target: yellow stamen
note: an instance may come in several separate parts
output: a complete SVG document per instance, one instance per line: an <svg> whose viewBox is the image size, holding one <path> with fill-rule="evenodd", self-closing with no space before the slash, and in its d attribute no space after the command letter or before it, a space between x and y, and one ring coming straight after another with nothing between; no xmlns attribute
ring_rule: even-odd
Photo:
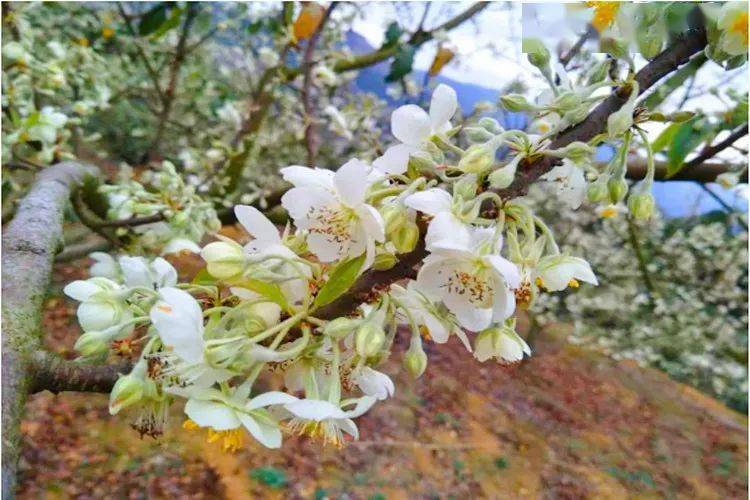
<svg viewBox="0 0 750 500"><path fill-rule="evenodd" d="M546 288L543 281L541 277L537 277L535 281L536 285L540 288L542 289L546 289Z"/></svg>
<svg viewBox="0 0 750 500"><path fill-rule="evenodd" d="M77 40L77 41L79 45L86 47L88 47L90 42L89 41L87 38L83 37L82 37Z"/></svg>
<svg viewBox="0 0 750 500"><path fill-rule="evenodd" d="M590 2L585 2L586 6L594 8L594 15L592 19L592 24L599 33L603 31L613 24L620 6L620 2L606 1L588 1Z"/></svg>
<svg viewBox="0 0 750 500"><path fill-rule="evenodd" d="M222 451L233 453L242 448L242 439L243 437L241 429L235 429L219 431L216 431L212 429L208 429L208 433L207 442L212 443L222 439Z"/></svg>
<svg viewBox="0 0 750 500"><path fill-rule="evenodd" d="M114 36L115 32L111 27L107 26L102 29L102 37L106 39L108 39Z"/></svg>
<svg viewBox="0 0 750 500"><path fill-rule="evenodd" d="M580 286L579 282L575 279L571 279L568 284L569 287L573 288L577 288Z"/></svg>
<svg viewBox="0 0 750 500"><path fill-rule="evenodd" d="M183 429L190 430L194 430L199 428L198 424L197 424L193 421L190 419L186 419L183 423L182 425Z"/></svg>
<svg viewBox="0 0 750 500"><path fill-rule="evenodd" d="M432 339L429 330L425 325L421 325L420 327L419 325L419 331L422 336L425 340L431 341Z"/></svg>
<svg viewBox="0 0 750 500"><path fill-rule="evenodd" d="M609 206L604 208L600 211L600 216L603 218L612 218L616 216L618 212L615 206Z"/></svg>
<svg viewBox="0 0 750 500"><path fill-rule="evenodd" d="M161 311L167 313L171 313L173 309L169 306L164 304L161 304L156 307Z"/></svg>
<svg viewBox="0 0 750 500"><path fill-rule="evenodd" d="M734 23L730 26L729 31L735 33L739 34L742 38L745 47L749 46L748 45L748 12L741 12L737 17Z"/></svg>

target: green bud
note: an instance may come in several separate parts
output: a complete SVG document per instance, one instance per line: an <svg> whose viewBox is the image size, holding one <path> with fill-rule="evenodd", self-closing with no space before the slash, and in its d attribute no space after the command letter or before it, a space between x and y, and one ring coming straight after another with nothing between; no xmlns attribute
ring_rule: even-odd
<svg viewBox="0 0 750 500"><path fill-rule="evenodd" d="M668 117L670 121L680 123L687 121L694 117L696 113L689 111L679 111L674 113L673 113Z"/></svg>
<svg viewBox="0 0 750 500"><path fill-rule="evenodd" d="M563 113L578 107L581 105L581 99L576 93L572 92L562 92L552 103L552 107Z"/></svg>
<svg viewBox="0 0 750 500"><path fill-rule="evenodd" d="M473 143L483 143L491 139L495 136L482 127L467 127L463 129L466 136L469 141Z"/></svg>
<svg viewBox="0 0 750 500"><path fill-rule="evenodd" d="M437 168L438 164L433 159L432 154L422 151L411 153L408 165L409 170L412 170L419 175L420 172L433 172Z"/></svg>
<svg viewBox="0 0 750 500"><path fill-rule="evenodd" d="M629 100L617 111L608 117L607 126L608 134L610 138L615 138L620 136L629 130L633 124L634 101Z"/></svg>
<svg viewBox="0 0 750 500"><path fill-rule="evenodd" d="M244 269L245 255L242 246L234 242L221 241L210 243L203 248L201 252L201 256L207 264L207 270L210 275L218 279L228 279L241 273Z"/></svg>
<svg viewBox="0 0 750 500"><path fill-rule="evenodd" d="M419 236L420 234L418 226L412 222L408 222L403 225L392 235L391 240L398 253L407 253L413 251L419 240Z"/></svg>
<svg viewBox="0 0 750 500"><path fill-rule="evenodd" d="M661 52L664 41L664 36L660 29L657 29L652 26L639 26L636 37L638 47L639 51L643 57L650 60L657 56Z"/></svg>
<svg viewBox="0 0 750 500"><path fill-rule="evenodd" d="M650 191L644 190L630 196L628 200L628 207L630 212L636 219L643 220L649 220L655 211L655 201L653 196Z"/></svg>
<svg viewBox="0 0 750 500"><path fill-rule="evenodd" d="M460 197L464 200L469 200L475 197L478 187L477 176L473 174L467 174L462 176L453 186L453 193L454 197Z"/></svg>
<svg viewBox="0 0 750 500"><path fill-rule="evenodd" d="M602 37L600 40L600 50L607 53L618 59L629 59L628 45L628 41L624 39L612 37Z"/></svg>
<svg viewBox="0 0 750 500"><path fill-rule="evenodd" d="M542 41L536 38L524 38L522 41L522 50L527 56L530 63L538 68L543 69L548 66L550 59L550 53Z"/></svg>
<svg viewBox="0 0 750 500"><path fill-rule="evenodd" d="M417 335L413 335L410 346L404 356L404 364L408 372L415 378L420 377L424 372L427 366L428 360L426 355L422 347L422 343L420 337Z"/></svg>
<svg viewBox="0 0 750 500"><path fill-rule="evenodd" d="M494 162L495 158L496 146L490 142L473 145L468 148L461 159L458 164L458 169L466 173L481 173L489 169Z"/></svg>
<svg viewBox="0 0 750 500"><path fill-rule="evenodd" d="M589 160L595 152L594 148L583 142L575 141L564 147L562 152L564 156L576 163L583 163Z"/></svg>
<svg viewBox="0 0 750 500"><path fill-rule="evenodd" d="M608 75L610 67L610 59L606 59L602 61L597 63L588 71L587 76L587 85L590 85L598 83L604 80Z"/></svg>
<svg viewBox="0 0 750 500"><path fill-rule="evenodd" d="M142 399L144 391L144 379L142 375L136 372L137 367L129 374L124 376L120 376L116 382L110 394L109 407L109 411L111 415L117 414L120 410L137 403Z"/></svg>
<svg viewBox="0 0 750 500"><path fill-rule="evenodd" d="M90 331L83 334L77 339L74 345L75 350L85 357L93 357L103 355L107 353L109 349L109 344L113 338L112 334L105 330L106 331Z"/></svg>
<svg viewBox="0 0 750 500"><path fill-rule="evenodd" d="M606 177L602 176L594 182L589 185L587 191L587 199L592 203L598 203L603 201L607 198L608 194L607 184L606 181Z"/></svg>
<svg viewBox="0 0 750 500"><path fill-rule="evenodd" d="M398 230L409 221L407 215L405 208L399 204L390 204L381 208L380 212L384 222L386 234L390 234Z"/></svg>
<svg viewBox="0 0 750 500"><path fill-rule="evenodd" d="M384 344L386 339L385 333L381 326L371 321L367 321L359 327L355 335L355 348L357 353L364 358L368 358L377 355Z"/></svg>
<svg viewBox="0 0 750 500"><path fill-rule="evenodd" d="M505 109L512 112L531 111L535 111L536 107L527 101L525 97L519 94L506 94L500 98L501 103Z"/></svg>
<svg viewBox="0 0 750 500"><path fill-rule="evenodd" d="M518 162L515 159L505 166L492 172L488 177L488 179L490 186L496 189L504 189L511 185L515 177Z"/></svg>
<svg viewBox="0 0 750 500"><path fill-rule="evenodd" d="M378 271L384 271L393 268L399 261L395 254L388 252L377 253L373 263L372 268Z"/></svg>
<svg viewBox="0 0 750 500"><path fill-rule="evenodd" d="M479 126L483 128L487 131L495 135L501 134L504 130L503 128L496 119L489 117L482 117L478 122Z"/></svg>
<svg viewBox="0 0 750 500"><path fill-rule="evenodd" d="M628 185L625 179L618 177L610 178L607 184L607 189L609 194L609 198L611 203L615 204L619 202L624 199L628 191Z"/></svg>
<svg viewBox="0 0 750 500"><path fill-rule="evenodd" d="M323 329L323 334L335 339L342 339L355 330L360 321L349 318L341 317L328 322Z"/></svg>

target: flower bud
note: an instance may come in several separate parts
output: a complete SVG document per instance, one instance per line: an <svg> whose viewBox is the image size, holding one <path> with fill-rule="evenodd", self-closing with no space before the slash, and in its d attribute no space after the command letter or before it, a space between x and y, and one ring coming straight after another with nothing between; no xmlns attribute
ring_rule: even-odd
<svg viewBox="0 0 750 500"><path fill-rule="evenodd" d="M478 188L477 177L473 174L467 174L469 175L464 175L453 185L453 193L454 197L459 197L464 200L468 200L472 199L476 196L476 192Z"/></svg>
<svg viewBox="0 0 750 500"><path fill-rule="evenodd" d="M482 143L492 139L494 135L482 127L465 127L463 130L468 140L473 143Z"/></svg>
<svg viewBox="0 0 750 500"><path fill-rule="evenodd" d="M655 208L655 201L653 195L648 190L643 190L633 194L628 198L628 207L631 214L637 219L642 220L646 220L650 219L654 212Z"/></svg>
<svg viewBox="0 0 750 500"><path fill-rule="evenodd" d="M614 177L608 180L607 187L611 203L615 204L624 199L628 191L628 187L627 182L622 178L618 177Z"/></svg>
<svg viewBox="0 0 750 500"><path fill-rule="evenodd" d="M392 236L391 240L398 253L407 253L413 251L419 240L419 228L414 222L408 222L401 226Z"/></svg>
<svg viewBox="0 0 750 500"><path fill-rule="evenodd" d="M381 208L380 212L384 222L386 235L399 230L402 226L408 222L406 210L404 207L397 203L389 204Z"/></svg>
<svg viewBox="0 0 750 500"><path fill-rule="evenodd" d="M74 345L74 349L84 357L94 357L106 354L109 349L109 343L111 342L113 335L108 331L109 330L95 331L90 331L83 334L77 339Z"/></svg>
<svg viewBox="0 0 750 500"><path fill-rule="evenodd" d="M636 33L636 38L638 49L643 57L650 60L660 53L664 42L664 34L661 29L658 28L658 22L650 25L643 24L638 27Z"/></svg>
<svg viewBox="0 0 750 500"><path fill-rule="evenodd" d="M606 59L597 63L588 71L587 76L587 85L595 84L600 82L606 78L609 72L610 66L610 59Z"/></svg>
<svg viewBox="0 0 750 500"><path fill-rule="evenodd" d="M554 100L551 106L558 110L559 112L564 113L568 111L576 108L581 105L581 98L574 92L564 92L557 96Z"/></svg>
<svg viewBox="0 0 750 500"><path fill-rule="evenodd" d="M393 253L389 252L383 252L376 255L372 267L375 270L380 271L384 271L390 269L397 264L399 260Z"/></svg>
<svg viewBox="0 0 750 500"><path fill-rule="evenodd" d="M342 339L355 330L360 321L349 318L341 317L328 322L323 329L323 334L335 339Z"/></svg>
<svg viewBox="0 0 750 500"><path fill-rule="evenodd" d="M633 123L634 102L629 101L622 106L619 110L609 116L607 122L607 131L610 138L615 138L620 136L626 132L632 127Z"/></svg>
<svg viewBox="0 0 750 500"><path fill-rule="evenodd" d="M478 125L486 130L491 133L495 135L501 134L504 130L503 128L496 119L489 117L484 117L479 120Z"/></svg>
<svg viewBox="0 0 750 500"><path fill-rule="evenodd" d="M518 162L514 160L503 167L492 172L488 177L488 179L490 186L496 189L504 189L511 185L515 177Z"/></svg>
<svg viewBox="0 0 750 500"><path fill-rule="evenodd" d="M594 148L583 142L575 141L564 147L562 151L564 156L576 163L582 163L588 161L595 152Z"/></svg>
<svg viewBox="0 0 750 500"><path fill-rule="evenodd" d="M404 364L408 372L415 378L420 377L424 372L427 366L428 360L426 355L422 347L422 343L419 336L413 336L409 348L404 356Z"/></svg>
<svg viewBox="0 0 750 500"><path fill-rule="evenodd" d="M589 184L587 191L587 198L590 202L595 203L602 202L607 198L608 192L607 188L606 177L602 176L594 182Z"/></svg>
<svg viewBox="0 0 750 500"><path fill-rule="evenodd" d="M207 264L207 270L210 275L218 279L226 279L240 274L244 270L245 255L242 247L238 243L223 241L219 241L208 244L201 250L201 255Z"/></svg>
<svg viewBox="0 0 750 500"><path fill-rule="evenodd" d="M609 37L602 37L600 40L600 50L607 53L618 59L629 59L628 42L626 39L611 37Z"/></svg>
<svg viewBox="0 0 750 500"><path fill-rule="evenodd" d="M144 391L144 380L142 376L136 373L136 367L131 374L119 377L110 394L109 407L109 411L111 415L117 414L120 410L137 403L142 399Z"/></svg>
<svg viewBox="0 0 750 500"><path fill-rule="evenodd" d="M469 147L457 165L460 170L467 173L482 173L491 167L494 162L496 149L495 145L491 141L481 144L476 144Z"/></svg>
<svg viewBox="0 0 750 500"><path fill-rule="evenodd" d="M281 308L278 304L269 302L263 302L250 306L248 313L250 317L258 321L261 327L260 330L264 330L278 324L280 320Z"/></svg>
<svg viewBox="0 0 750 500"><path fill-rule="evenodd" d="M506 94L500 98L501 103L505 109L511 112L533 111L536 110L536 107L527 101L525 97L519 94Z"/></svg>
<svg viewBox="0 0 750 500"><path fill-rule="evenodd" d="M384 344L386 339L385 333L381 326L371 321L367 321L359 327L355 335L355 348L357 353L364 358L368 358L377 355Z"/></svg>
<svg viewBox="0 0 750 500"><path fill-rule="evenodd" d="M418 152L411 153L408 164L408 169L413 171L419 176L421 172L433 172L439 165L434 161L433 157L430 153L423 151L416 151Z"/></svg>
<svg viewBox="0 0 750 500"><path fill-rule="evenodd" d="M550 59L550 53L542 41L536 38L524 38L522 41L522 50L527 56L530 63L538 68L542 69L548 66Z"/></svg>

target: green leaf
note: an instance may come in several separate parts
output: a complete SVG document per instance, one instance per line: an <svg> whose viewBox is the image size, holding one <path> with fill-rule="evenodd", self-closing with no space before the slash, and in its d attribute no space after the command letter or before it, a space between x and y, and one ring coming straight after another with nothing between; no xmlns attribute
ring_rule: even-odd
<svg viewBox="0 0 750 500"><path fill-rule="evenodd" d="M216 284L216 279L211 276L207 269L208 268L203 268L198 272L192 280L190 284L201 285L212 285Z"/></svg>
<svg viewBox="0 0 750 500"><path fill-rule="evenodd" d="M288 480L284 471L274 467L268 466L254 469L250 471L250 477L272 488L278 489L286 487L288 484Z"/></svg>
<svg viewBox="0 0 750 500"><path fill-rule="evenodd" d="M691 120L681 124L674 137L668 151L667 173L667 177L671 177L680 171L684 165L684 161L687 155L705 140L710 129L706 129L702 126L702 122L698 120Z"/></svg>
<svg viewBox="0 0 750 500"><path fill-rule="evenodd" d="M290 309L289 303L278 285L257 280L251 279L246 279L238 283L238 286L252 290L282 307L282 309L289 311Z"/></svg>
<svg viewBox="0 0 750 500"><path fill-rule="evenodd" d="M149 35L161 27L167 19L167 7L165 3L160 3L145 13L141 19L138 27L139 35L144 36Z"/></svg>
<svg viewBox="0 0 750 500"><path fill-rule="evenodd" d="M364 255L342 262L333 269L328 280L318 293L313 304L314 307L321 307L331 303L351 288L359 275L359 272L364 262L366 256Z"/></svg>
<svg viewBox="0 0 750 500"><path fill-rule="evenodd" d="M408 45L408 46L400 48L396 54L391 65L389 74L385 78L385 82L394 82L400 80L412 71L412 67L416 51L415 47Z"/></svg>
<svg viewBox="0 0 750 500"><path fill-rule="evenodd" d="M671 143L681 124L682 123L672 123L664 129L652 144L652 148L655 153L661 151L667 147Z"/></svg>
<svg viewBox="0 0 750 500"><path fill-rule="evenodd" d="M160 25L157 30L152 33L151 38L157 40L163 36L169 31L179 26L182 13L185 11L180 8L176 8L171 10L170 16L167 20Z"/></svg>
<svg viewBox="0 0 750 500"><path fill-rule="evenodd" d="M403 31L397 22L391 22L388 27L385 33L385 38L381 48L389 47L395 45L398 41L403 32Z"/></svg>

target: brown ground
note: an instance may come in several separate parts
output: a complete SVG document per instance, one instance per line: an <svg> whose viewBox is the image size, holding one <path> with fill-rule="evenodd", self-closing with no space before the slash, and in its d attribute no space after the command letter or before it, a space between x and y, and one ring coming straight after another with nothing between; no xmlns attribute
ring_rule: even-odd
<svg viewBox="0 0 750 500"><path fill-rule="evenodd" d="M533 358L513 368L475 361L457 342L428 346L429 368L421 380L410 380L396 359L383 368L396 379L397 396L380 404L358 420L362 439L340 451L289 435L280 451L265 450L246 439L244 450L226 455L216 443L208 444L202 432L182 430L181 408L174 408L171 427L160 440L140 439L123 416L109 417L105 395L41 393L31 398L23 427L24 439L20 498L28 498L350 498L747 498L747 419L690 388L674 382L661 373L626 362L616 362L602 355L563 343L564 326L540 335ZM85 273L85 262L60 267L45 319L49 347L68 355L77 334L74 303L60 297L60 285ZM195 269L195 261L181 267Z"/></svg>

